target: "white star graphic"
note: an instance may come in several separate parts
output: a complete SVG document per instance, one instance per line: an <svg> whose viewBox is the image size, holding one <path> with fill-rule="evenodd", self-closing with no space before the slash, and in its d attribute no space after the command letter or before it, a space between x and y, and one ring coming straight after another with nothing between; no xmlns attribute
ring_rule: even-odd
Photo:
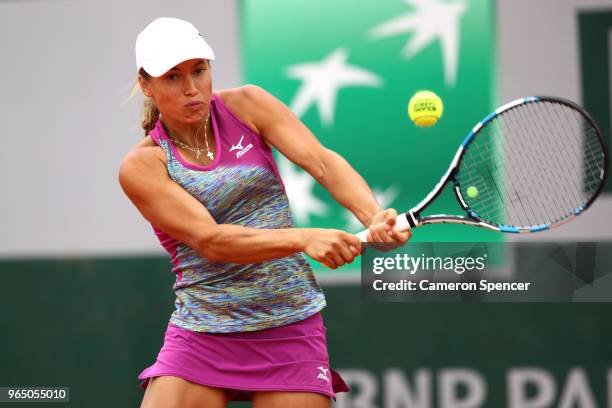
<svg viewBox="0 0 612 408"><path fill-rule="evenodd" d="M315 180L307 172L299 170L295 165L280 154L276 161L284 183L294 221L298 225L306 225L309 223L311 214L322 216L328 214L328 206L314 195L313 191Z"/></svg>
<svg viewBox="0 0 612 408"><path fill-rule="evenodd" d="M439 37L441 45L444 65L445 81L447 85L454 85L456 80L459 50L459 40L460 36L459 21L461 17L467 10L467 3L463 0L457 0L450 2L438 0L402 0L415 8L414 12L405 14L376 26L369 31L369 36L374 39L386 37L413 31L415 35L406 44L402 53L407 57L412 57Z"/></svg>
<svg viewBox="0 0 612 408"><path fill-rule="evenodd" d="M362 86L379 87L382 81L378 75L357 66L345 64L348 58L348 51L343 48L338 48L330 54L321 62L308 62L297 64L287 67L286 72L288 77L303 81L293 98L290 107L297 117L301 117L311 105L316 103L319 115L323 124L328 127L333 123L337 94L341 87L354 86Z"/></svg>
<svg viewBox="0 0 612 408"><path fill-rule="evenodd" d="M396 199L399 194L399 190L396 186L392 185L383 191L381 188L375 187L373 189L373 193L376 199L380 205L383 209L389 208L392 202ZM344 217L346 220L346 230L349 232L357 232L363 230L363 226L361 223L350 211L346 210L344 213Z"/></svg>

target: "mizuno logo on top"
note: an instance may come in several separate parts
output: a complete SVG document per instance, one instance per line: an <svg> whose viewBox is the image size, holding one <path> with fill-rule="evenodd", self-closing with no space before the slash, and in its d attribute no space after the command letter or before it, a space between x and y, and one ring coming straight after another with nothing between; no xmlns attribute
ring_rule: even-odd
<svg viewBox="0 0 612 408"><path fill-rule="evenodd" d="M246 154L253 146L250 142L246 147L241 146L243 145L242 144L244 137L242 134L240 139L237 144L230 146L232 147L228 150L231 152L235 150L239 150L236 154L236 158L239 158Z"/></svg>

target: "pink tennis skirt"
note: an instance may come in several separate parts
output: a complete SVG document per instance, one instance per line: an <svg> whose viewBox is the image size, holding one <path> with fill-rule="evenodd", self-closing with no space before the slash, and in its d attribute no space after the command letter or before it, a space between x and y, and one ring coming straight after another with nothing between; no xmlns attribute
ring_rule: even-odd
<svg viewBox="0 0 612 408"><path fill-rule="evenodd" d="M326 341L326 330L320 312L306 319L288 325L251 332L225 333L208 333L191 331L169 323L165 334L164 343L155 363L141 372L138 377L141 389L146 389L150 378L160 376L176 376L195 383L228 390L231 400L238 401L251 400L253 391L281 391L314 392L335 398L335 393L349 391L348 387L338 373L330 369Z"/></svg>

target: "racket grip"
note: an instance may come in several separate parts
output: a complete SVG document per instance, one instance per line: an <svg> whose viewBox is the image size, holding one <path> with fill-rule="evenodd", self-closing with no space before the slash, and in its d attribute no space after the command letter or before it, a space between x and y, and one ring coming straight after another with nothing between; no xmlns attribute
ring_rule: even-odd
<svg viewBox="0 0 612 408"><path fill-rule="evenodd" d="M396 219L396 223L394 227L394 231L401 231L399 232L405 231L411 229L410 225L407 218L406 213L401 213ZM367 242L368 229L366 229L356 234L356 236L363 242Z"/></svg>

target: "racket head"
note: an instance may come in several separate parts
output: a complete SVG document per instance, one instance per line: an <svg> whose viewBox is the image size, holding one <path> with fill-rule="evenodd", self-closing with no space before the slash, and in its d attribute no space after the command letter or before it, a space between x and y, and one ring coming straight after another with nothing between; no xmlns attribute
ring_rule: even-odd
<svg viewBox="0 0 612 408"><path fill-rule="evenodd" d="M572 219L589 207L601 192L607 179L609 166L608 151L600 130L592 117L577 104L561 98L536 96L517 99L499 108L476 125L464 140L449 171L448 178L453 181L456 197L470 217L448 217L447 222L469 223L504 232L520 233L541 231L558 226ZM441 222L439 215L437 220L430 218L430 222Z"/></svg>

